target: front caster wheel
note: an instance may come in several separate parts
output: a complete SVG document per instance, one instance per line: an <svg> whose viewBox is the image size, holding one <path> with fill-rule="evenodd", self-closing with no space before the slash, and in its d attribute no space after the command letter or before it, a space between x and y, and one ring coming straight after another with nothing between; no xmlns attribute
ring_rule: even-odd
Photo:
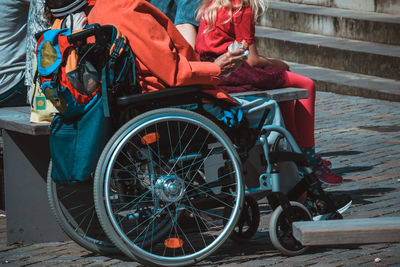
<svg viewBox="0 0 400 267"><path fill-rule="evenodd" d="M269 228L269 232L272 243L281 253L285 255L292 256L298 255L304 252L309 247L305 247L293 237L293 233L292 226L293 222L300 221L312 221L312 217L310 213L305 206L297 202L291 201L290 203L290 207L284 210L283 211L282 206L278 206L272 214L270 221Z"/></svg>

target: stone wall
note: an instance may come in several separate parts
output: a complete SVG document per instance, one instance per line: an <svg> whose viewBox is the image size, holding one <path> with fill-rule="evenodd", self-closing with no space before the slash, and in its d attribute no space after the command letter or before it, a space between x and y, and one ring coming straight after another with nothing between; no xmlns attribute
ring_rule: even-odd
<svg viewBox="0 0 400 267"><path fill-rule="evenodd" d="M276 1L285 2L314 5L347 9L362 11L373 12L386 13L396 15L400 15L400 0L274 0Z"/></svg>

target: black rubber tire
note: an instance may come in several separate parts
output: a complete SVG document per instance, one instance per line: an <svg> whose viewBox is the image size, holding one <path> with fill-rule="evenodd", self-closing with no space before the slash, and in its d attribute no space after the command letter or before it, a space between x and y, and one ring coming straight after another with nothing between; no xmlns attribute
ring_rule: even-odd
<svg viewBox="0 0 400 267"><path fill-rule="evenodd" d="M269 232L272 243L282 254L289 256L293 256L301 254L306 251L309 247L302 246L300 242L295 239L292 234L292 223L296 221L312 221L312 217L310 213L307 208L303 205L294 201L290 202L291 207L284 212L281 206L278 206L274 211L271 216L269 227ZM289 218L286 213L290 214L293 218Z"/></svg>
<svg viewBox="0 0 400 267"><path fill-rule="evenodd" d="M256 200L251 196L245 196L243 206L239 220L237 224L231 234L230 238L236 242L240 243L249 241L253 237L257 231L259 226L260 220L260 212L258 204Z"/></svg>
<svg viewBox="0 0 400 267"><path fill-rule="evenodd" d="M121 254L121 253L117 247L110 241L102 229L96 215L93 201L92 186L88 184L60 185L54 182L51 176L51 168L52 164L50 160L47 181L47 191L50 207L55 217L57 222L61 228L70 238L81 246L93 252L105 255ZM84 230L82 227L84 225Z"/></svg>

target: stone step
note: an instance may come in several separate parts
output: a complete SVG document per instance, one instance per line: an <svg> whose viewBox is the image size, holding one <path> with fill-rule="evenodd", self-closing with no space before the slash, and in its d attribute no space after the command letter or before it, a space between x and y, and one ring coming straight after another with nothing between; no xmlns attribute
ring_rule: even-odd
<svg viewBox="0 0 400 267"><path fill-rule="evenodd" d="M259 53L268 57L278 58L289 61L304 64L340 70L391 79L400 80L400 46L374 43L328 36L297 32L266 27L258 26L256 28L257 45Z"/></svg>
<svg viewBox="0 0 400 267"><path fill-rule="evenodd" d="M348 9L360 11L374 12L391 14L396 15L400 15L400 0L273 0L279 2L286 2L304 4L321 6L330 7L334 7L344 9Z"/></svg>
<svg viewBox="0 0 400 267"><path fill-rule="evenodd" d="M396 16L387 14L357 11L317 6L279 2L271 2L267 11L259 21L259 25L293 31L312 33L346 38L350 39L389 44L400 45L400 16Z"/></svg>
<svg viewBox="0 0 400 267"><path fill-rule="evenodd" d="M400 81L371 76L324 68L301 64L291 62L287 62L291 71L313 79L315 81L317 90L320 91L332 92L347 95L360 96L370 98L394 101L400 102Z"/></svg>

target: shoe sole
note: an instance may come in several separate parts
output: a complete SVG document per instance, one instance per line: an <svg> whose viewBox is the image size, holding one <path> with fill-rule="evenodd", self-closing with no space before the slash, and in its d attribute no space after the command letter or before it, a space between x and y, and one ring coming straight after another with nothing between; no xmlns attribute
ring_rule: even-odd
<svg viewBox="0 0 400 267"><path fill-rule="evenodd" d="M339 212L341 214L343 214L348 208L349 210L349 208L352 204L352 200L350 200L346 205L336 211Z"/></svg>
<svg viewBox="0 0 400 267"><path fill-rule="evenodd" d="M346 205L337 210L338 213L343 214L352 204L352 200L350 200ZM313 217L313 221L318 221L323 220L330 215L330 213L326 213L328 214L318 215Z"/></svg>

